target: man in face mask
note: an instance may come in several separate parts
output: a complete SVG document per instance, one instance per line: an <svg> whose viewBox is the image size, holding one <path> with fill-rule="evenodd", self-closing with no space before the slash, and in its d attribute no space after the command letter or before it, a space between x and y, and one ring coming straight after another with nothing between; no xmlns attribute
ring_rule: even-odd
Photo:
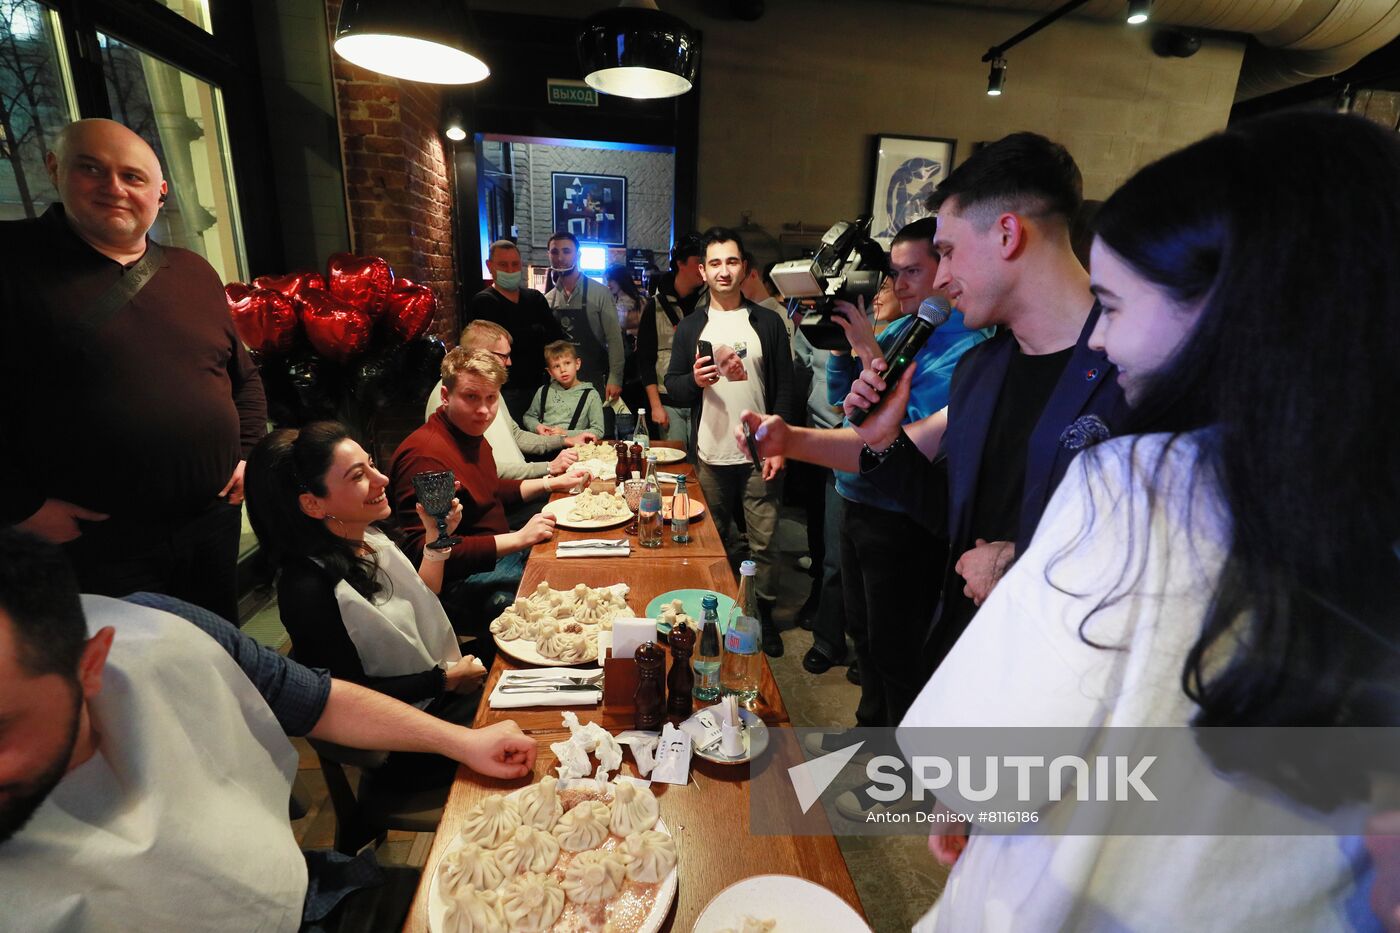
<svg viewBox="0 0 1400 933"><path fill-rule="evenodd" d="M513 360L510 381L503 387L501 396L512 418L519 423L535 393L547 379L543 349L544 345L566 337L544 297L539 291L524 286L521 256L516 243L502 239L492 244L489 250L487 264L493 281L469 300L466 321L485 320L503 327L510 336Z"/></svg>
<svg viewBox="0 0 1400 933"><path fill-rule="evenodd" d="M578 268L579 243L576 237L566 232L557 232L550 239L548 245L555 286L545 296L567 340L573 344L582 364L580 379L591 384L609 403L620 396L624 369L624 344L614 301L606 285L589 279Z"/></svg>

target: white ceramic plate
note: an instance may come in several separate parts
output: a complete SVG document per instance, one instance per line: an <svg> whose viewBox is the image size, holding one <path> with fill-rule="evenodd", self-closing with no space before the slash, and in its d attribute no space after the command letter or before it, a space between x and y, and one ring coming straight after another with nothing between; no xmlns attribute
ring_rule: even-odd
<svg viewBox="0 0 1400 933"><path fill-rule="evenodd" d="M569 662L543 656L536 647L534 639L520 639L504 640L494 633L492 637L499 649L518 661L534 666L547 667L570 667L593 663L597 660L597 654L579 661ZM609 586L594 588L614 590L625 600L631 588L625 582ZM601 627L585 626L585 630L601 631Z"/></svg>
<svg viewBox="0 0 1400 933"><path fill-rule="evenodd" d="M746 750L744 756L731 758L722 754L717 747L709 751L694 748L696 755L706 760L721 764L739 764L749 762L763 753L769 744L768 727L758 715L741 707L738 712L746 727L742 734Z"/></svg>
<svg viewBox="0 0 1400 933"><path fill-rule="evenodd" d="M716 895L704 909L692 929L692 933L713 933L730 928L739 928L746 915L761 920L777 920L775 931L800 930L818 930L824 933L871 933L870 928L851 906L832 891L809 880L789 875L761 875L745 879L730 886Z"/></svg>
<svg viewBox="0 0 1400 933"><path fill-rule="evenodd" d="M657 464L669 464L683 461L686 457L686 450L668 447L652 447L647 450L656 455Z"/></svg>
<svg viewBox="0 0 1400 933"><path fill-rule="evenodd" d="M498 635L492 635L499 649L519 662L533 666L552 667L568 667L592 664L598 660L596 652L591 656L578 661L565 661L554 658L548 658L539 653L534 640L524 639L502 640Z"/></svg>
<svg viewBox="0 0 1400 933"><path fill-rule="evenodd" d="M577 496L571 496L552 501L543 506L542 511L554 516L558 527L575 530L595 530L609 528L624 524L631 520L632 513L624 508L625 513L617 516L585 520L573 520L566 517L572 508Z"/></svg>
<svg viewBox="0 0 1400 933"><path fill-rule="evenodd" d="M666 919L678 888L678 869L674 868L660 883L652 909L639 928L639 933L656 933ZM429 894L429 933L442 933L448 901L439 884L437 864L433 864ZM461 836L454 827L452 841L443 851L442 859L462 846ZM658 818L654 829L672 836L663 819ZM527 788L523 787L506 794L508 798L514 799ZM607 788L609 798L614 790L610 783Z"/></svg>

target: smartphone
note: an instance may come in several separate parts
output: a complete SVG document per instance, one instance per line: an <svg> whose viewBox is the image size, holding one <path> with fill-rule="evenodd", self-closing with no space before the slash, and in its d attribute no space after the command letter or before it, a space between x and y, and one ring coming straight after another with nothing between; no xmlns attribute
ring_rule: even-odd
<svg viewBox="0 0 1400 933"><path fill-rule="evenodd" d="M713 363L714 350L712 344L709 340L700 339L697 345L697 358L710 357Z"/></svg>
<svg viewBox="0 0 1400 933"><path fill-rule="evenodd" d="M747 422L742 422L741 425L748 451L755 466L762 466L762 459L759 455L751 429Z"/></svg>

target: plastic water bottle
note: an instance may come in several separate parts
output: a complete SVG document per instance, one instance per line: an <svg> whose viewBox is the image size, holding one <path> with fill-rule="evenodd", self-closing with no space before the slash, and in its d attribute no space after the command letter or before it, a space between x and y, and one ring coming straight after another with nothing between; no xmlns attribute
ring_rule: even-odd
<svg viewBox="0 0 1400 933"><path fill-rule="evenodd" d="M646 459L647 465L644 488L638 511L638 543L641 547L656 548L661 546L663 537L662 500L659 483L656 474L656 455L649 452Z"/></svg>
<svg viewBox="0 0 1400 933"><path fill-rule="evenodd" d="M754 561L744 561L741 565L739 598L731 612L729 623L724 636L721 675L722 690L726 694L736 695L742 705L749 705L758 698L761 667L761 627L757 612L756 567Z"/></svg>
<svg viewBox="0 0 1400 933"><path fill-rule="evenodd" d="M634 445L640 445L644 451L648 450L650 443L647 425L645 408L639 408L637 411L635 430L633 440Z"/></svg>
<svg viewBox="0 0 1400 933"><path fill-rule="evenodd" d="M688 533L690 510L690 501L688 495L685 476L681 475L677 477L676 489L672 499L671 519L672 541L679 544L687 544L690 540Z"/></svg>
<svg viewBox="0 0 1400 933"><path fill-rule="evenodd" d="M719 633L718 600L714 594L706 594L702 599L702 620L691 663L694 676L692 695L699 702L712 704L720 700L721 638Z"/></svg>

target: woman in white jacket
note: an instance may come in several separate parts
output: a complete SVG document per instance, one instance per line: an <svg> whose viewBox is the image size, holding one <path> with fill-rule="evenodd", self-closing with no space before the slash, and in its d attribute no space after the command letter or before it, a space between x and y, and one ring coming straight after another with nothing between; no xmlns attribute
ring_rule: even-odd
<svg viewBox="0 0 1400 933"><path fill-rule="evenodd" d="M1370 726L1395 724L1400 598L1400 137L1358 117L1298 112L1247 122L1146 166L1103 205L1092 252L1093 289L1105 308L1093 340L1115 363L1137 421L1130 433L1085 451L1056 491L1031 545L999 583L901 724L905 754L922 753L915 727L1176 727L1190 730L1203 778L1191 787L1193 809L1228 819L1243 807L1332 816L1366 802L1368 779L1350 759L1303 756L1282 773L1278 762L1240 756L1210 739L1208 727ZM930 847L956 863L941 899L916 931L1146 930L1294 931L1382 928L1367 906L1371 865L1355 835L1014 835L975 825L964 852L935 836ZM1072 801L1042 803L1041 822L1052 822Z"/></svg>

